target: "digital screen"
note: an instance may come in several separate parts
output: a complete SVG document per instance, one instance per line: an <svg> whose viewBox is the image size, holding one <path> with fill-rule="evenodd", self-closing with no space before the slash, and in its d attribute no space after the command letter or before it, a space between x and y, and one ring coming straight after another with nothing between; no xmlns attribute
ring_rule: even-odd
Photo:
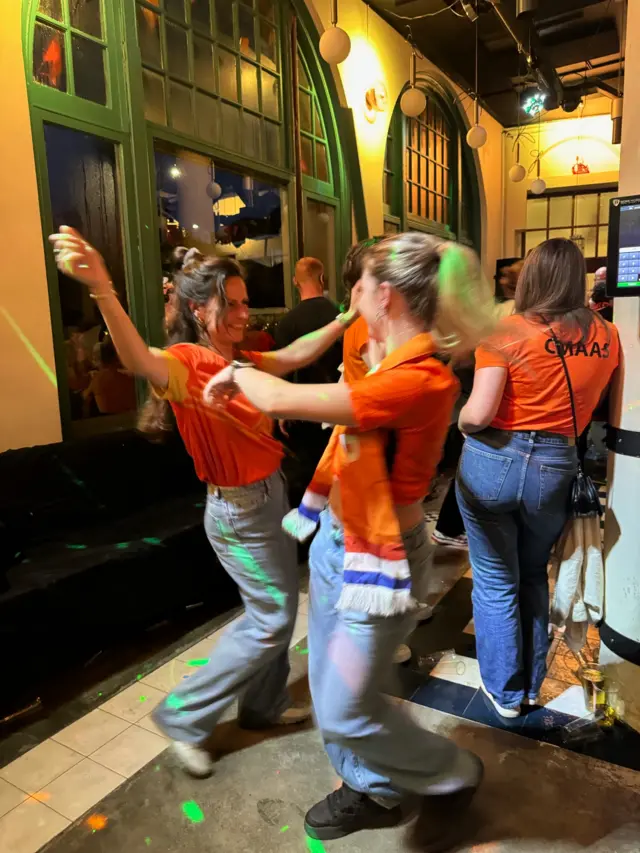
<svg viewBox="0 0 640 853"><path fill-rule="evenodd" d="M619 255L617 275L617 284L618 288L638 287L640 283L640 204L630 204L620 206L619 231Z"/></svg>

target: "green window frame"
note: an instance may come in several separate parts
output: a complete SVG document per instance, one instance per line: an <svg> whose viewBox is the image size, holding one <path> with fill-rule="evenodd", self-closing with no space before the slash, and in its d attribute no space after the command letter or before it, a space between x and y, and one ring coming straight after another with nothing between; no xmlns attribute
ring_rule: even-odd
<svg viewBox="0 0 640 853"><path fill-rule="evenodd" d="M320 194L333 195L333 172L324 117L310 70L299 44L297 54L298 106L302 178L306 188Z"/></svg>

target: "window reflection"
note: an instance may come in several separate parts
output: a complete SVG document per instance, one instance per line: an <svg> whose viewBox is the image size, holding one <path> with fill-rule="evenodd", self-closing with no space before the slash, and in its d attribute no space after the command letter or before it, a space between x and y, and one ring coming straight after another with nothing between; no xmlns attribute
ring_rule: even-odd
<svg viewBox="0 0 640 853"><path fill-rule="evenodd" d="M163 264L168 269L172 252L178 246L197 247L202 253L233 257L245 267L251 308L261 309L285 307L283 266L284 260L281 189L267 182L215 165L210 158L184 149L171 149L156 140L155 160L158 206Z"/></svg>
<svg viewBox="0 0 640 853"><path fill-rule="evenodd" d="M85 133L48 123L44 127L53 227L57 229L64 224L75 227L101 252L111 273L114 287L126 311L127 299L118 186L117 152L113 142ZM80 420L105 415L117 415L136 409L135 379L123 370L107 333L106 327L94 300L90 299L87 287L58 272L58 288L65 345L67 381L72 420Z"/></svg>

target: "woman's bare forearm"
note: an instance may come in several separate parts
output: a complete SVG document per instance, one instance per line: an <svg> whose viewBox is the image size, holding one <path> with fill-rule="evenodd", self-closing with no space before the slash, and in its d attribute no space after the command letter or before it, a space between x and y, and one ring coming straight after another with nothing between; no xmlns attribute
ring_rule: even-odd
<svg viewBox="0 0 640 853"><path fill-rule="evenodd" d="M265 353L260 365L262 370L275 376L282 376L310 365L323 355L332 345L338 341L357 316L357 312L347 312L316 331L310 333L301 337L285 348Z"/></svg>

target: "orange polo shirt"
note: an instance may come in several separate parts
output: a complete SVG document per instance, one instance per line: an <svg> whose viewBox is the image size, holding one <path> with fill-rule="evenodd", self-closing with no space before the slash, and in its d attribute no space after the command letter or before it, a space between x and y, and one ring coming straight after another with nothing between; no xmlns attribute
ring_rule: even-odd
<svg viewBox="0 0 640 853"><path fill-rule="evenodd" d="M362 356L369 340L369 333L367 324L363 317L359 317L346 331L343 338L343 374L345 382L350 383L362 378L368 373L368 368Z"/></svg>
<svg viewBox="0 0 640 853"><path fill-rule="evenodd" d="M501 402L490 427L511 431L546 431L569 436L574 435L569 393L561 359L547 326L519 315L514 315L503 320L495 334L476 350L476 371L488 367L504 367L507 371L507 379ZM554 324L554 333L562 344L574 394L578 434L582 433L591 419L593 413L619 362L619 339L616 327L604 320L597 320L593 327L590 340L585 343L568 341L560 325Z"/></svg>
<svg viewBox="0 0 640 853"><path fill-rule="evenodd" d="M452 410L459 391L459 385L450 368L434 357L436 347L429 333L421 333L385 357L378 367L365 377L350 384L351 399L358 427L364 431L379 429L393 430L396 435L396 449L391 477L391 486L394 503L401 506L421 501L427 493L440 458L450 422Z"/></svg>
<svg viewBox="0 0 640 853"><path fill-rule="evenodd" d="M283 455L282 445L272 437L273 421L257 410L242 394L238 394L222 409L206 406L202 400L202 393L208 380L228 364L219 354L199 345L181 343L156 352L166 358L169 369L168 389L156 392L160 397L169 401L175 415L178 428L187 450L193 459L197 476L207 484L230 487L247 485L266 478L277 470ZM242 356L260 366L262 353L242 352Z"/></svg>

